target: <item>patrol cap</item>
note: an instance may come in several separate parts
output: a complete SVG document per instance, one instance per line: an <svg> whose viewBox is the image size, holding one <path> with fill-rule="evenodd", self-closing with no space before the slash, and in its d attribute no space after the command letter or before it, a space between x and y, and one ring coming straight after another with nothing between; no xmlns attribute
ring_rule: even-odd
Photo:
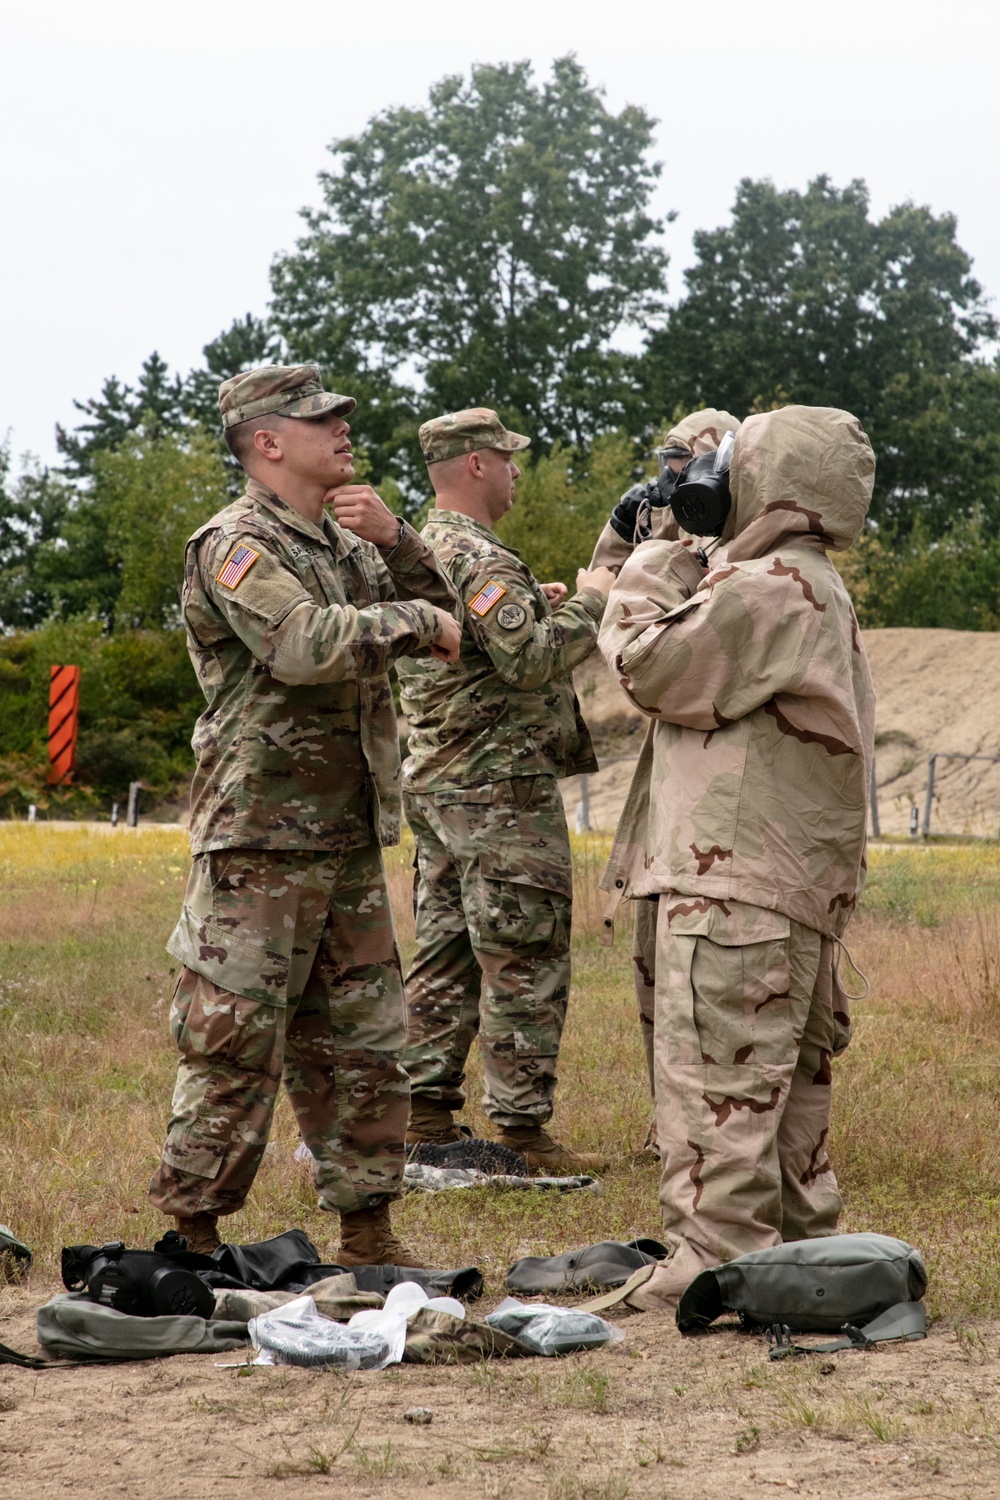
<svg viewBox="0 0 1000 1500"><path fill-rule="evenodd" d="M425 463L432 464L483 449L493 448L506 452L518 451L531 445L529 437L506 430L495 411L484 408L472 408L444 415L423 423L419 429L418 438Z"/></svg>
<svg viewBox="0 0 1000 1500"><path fill-rule="evenodd" d="M318 365L311 364L295 366L265 366L241 373L223 382L219 389L219 406L224 430L269 413L287 417L307 419L320 417L331 411L345 416L355 409L356 402L353 398L324 390Z"/></svg>

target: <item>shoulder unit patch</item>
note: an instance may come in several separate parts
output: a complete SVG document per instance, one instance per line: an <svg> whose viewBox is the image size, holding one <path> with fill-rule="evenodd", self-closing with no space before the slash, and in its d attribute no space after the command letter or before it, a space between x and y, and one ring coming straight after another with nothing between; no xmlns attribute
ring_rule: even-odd
<svg viewBox="0 0 1000 1500"><path fill-rule="evenodd" d="M231 554L217 578L217 582L230 589L235 589L242 579L259 557L260 553L245 544L239 544Z"/></svg>
<svg viewBox="0 0 1000 1500"><path fill-rule="evenodd" d="M502 606L497 612L496 621L504 630L517 630L526 622L527 614L523 606L516 602L510 601Z"/></svg>
<svg viewBox="0 0 1000 1500"><path fill-rule="evenodd" d="M466 606L474 613L481 617L485 616L507 592L506 587L495 581L489 581Z"/></svg>

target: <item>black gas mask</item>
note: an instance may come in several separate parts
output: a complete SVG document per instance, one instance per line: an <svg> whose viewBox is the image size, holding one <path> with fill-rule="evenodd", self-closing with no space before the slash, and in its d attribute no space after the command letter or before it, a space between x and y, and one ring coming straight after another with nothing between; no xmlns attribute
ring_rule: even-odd
<svg viewBox="0 0 1000 1500"><path fill-rule="evenodd" d="M729 476L735 437L731 432L726 434L718 450L692 458L675 480L667 500L680 527L691 535L719 537L723 531L731 506Z"/></svg>
<svg viewBox="0 0 1000 1500"><path fill-rule="evenodd" d="M729 472L735 437L731 432L726 434L718 450L692 458L686 448L665 448L656 451L660 469L657 480L632 486L621 498L610 518L611 527L627 542L646 540L650 534L649 523L651 510L670 506L680 526L693 536L720 536L730 509ZM670 463L685 459L684 467L678 472Z"/></svg>
<svg viewBox="0 0 1000 1500"><path fill-rule="evenodd" d="M209 1318L214 1308L214 1296L208 1285L191 1270L180 1265L168 1254L142 1250L127 1250L121 1241L105 1243L102 1247L80 1246L64 1248L62 1254L63 1283L71 1290L85 1290L90 1300L127 1314L146 1317L186 1314Z"/></svg>

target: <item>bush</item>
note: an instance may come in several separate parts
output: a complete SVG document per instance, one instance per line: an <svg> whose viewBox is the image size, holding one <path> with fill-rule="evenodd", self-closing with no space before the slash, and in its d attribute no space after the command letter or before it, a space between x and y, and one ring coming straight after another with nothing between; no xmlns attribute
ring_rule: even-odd
<svg viewBox="0 0 1000 1500"><path fill-rule="evenodd" d="M849 553L834 558L851 593L862 628L897 627L945 628L976 631L1000 629L1000 540L979 514L957 520L945 535L932 540L920 520L907 537L900 539L884 532L867 532Z"/></svg>
<svg viewBox="0 0 1000 1500"><path fill-rule="evenodd" d="M140 780L157 799L177 794L194 768L189 743L194 722L205 705L187 654L183 633L178 630L128 630L109 636L95 620L77 619L47 624L39 630L0 637L0 814L23 816L28 802L34 801L42 810L87 811L127 796L129 781ZM74 787L53 791L46 784L49 668L53 664L75 664L81 667L80 724Z"/></svg>

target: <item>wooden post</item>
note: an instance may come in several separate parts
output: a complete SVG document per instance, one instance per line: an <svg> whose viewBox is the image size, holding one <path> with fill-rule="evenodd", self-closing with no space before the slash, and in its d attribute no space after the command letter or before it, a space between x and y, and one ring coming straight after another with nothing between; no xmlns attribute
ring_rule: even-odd
<svg viewBox="0 0 1000 1500"><path fill-rule="evenodd" d="M78 666L66 665L51 665L50 672L48 741L49 767L47 779L50 785L67 784L72 778L77 738L80 670Z"/></svg>
<svg viewBox="0 0 1000 1500"><path fill-rule="evenodd" d="M871 810L872 832L873 837L877 839L881 837L878 798L878 791L876 771L876 763L873 756L872 764L870 798Z"/></svg>
<svg viewBox="0 0 1000 1500"><path fill-rule="evenodd" d="M925 838L929 836L933 803L937 754L929 756L928 765L927 787L922 829L922 836Z"/></svg>
<svg viewBox="0 0 1000 1500"><path fill-rule="evenodd" d="M130 782L129 789L126 825L133 828L137 827L138 819L138 805L141 782Z"/></svg>

